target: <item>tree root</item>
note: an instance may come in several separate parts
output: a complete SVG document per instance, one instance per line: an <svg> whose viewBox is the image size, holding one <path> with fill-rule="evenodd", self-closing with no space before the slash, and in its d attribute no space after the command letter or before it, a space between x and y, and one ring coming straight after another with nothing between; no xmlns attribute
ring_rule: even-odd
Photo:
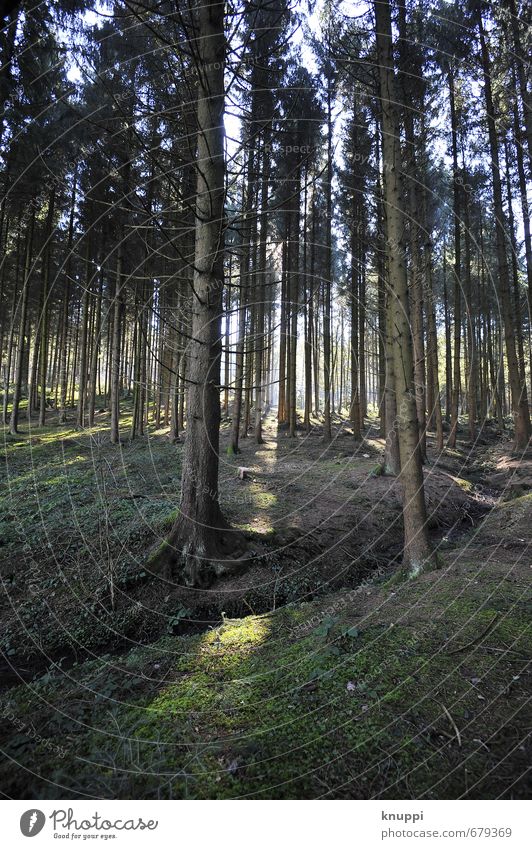
<svg viewBox="0 0 532 849"><path fill-rule="evenodd" d="M183 524L178 521L171 533L151 555L148 560L147 569L164 580L173 583L179 581L188 587L204 589L209 588L218 579L241 573L249 563L249 557L246 552L247 544L244 535L228 526L205 529Z"/></svg>

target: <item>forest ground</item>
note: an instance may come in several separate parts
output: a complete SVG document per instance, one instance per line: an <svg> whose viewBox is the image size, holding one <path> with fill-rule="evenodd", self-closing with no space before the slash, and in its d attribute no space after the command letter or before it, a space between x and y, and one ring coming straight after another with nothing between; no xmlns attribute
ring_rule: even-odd
<svg viewBox="0 0 532 849"><path fill-rule="evenodd" d="M383 445L375 422L368 421L366 440L355 447L348 426L337 418L335 442L324 448L319 425L291 440L270 413L265 423L265 445L243 440L241 456L227 456L228 422L222 428L220 500L227 517L247 535L252 566L243 573L201 592L170 584L147 574L146 557L171 526L178 499L182 446L169 444L165 430L152 428L147 436L115 447L108 443L108 417L102 413L91 432L53 423L42 430L23 421L20 437L4 436L6 475L0 495L0 561L2 580L2 792L14 797L257 797L414 798L524 796L530 794L530 611L530 545L532 541L532 459L512 457L510 439L487 426L474 447L463 442L436 460L431 438L425 474L432 536L439 553L440 569L404 585L392 581L401 545L400 484L378 473ZM237 474L240 466L249 469L243 481Z"/></svg>

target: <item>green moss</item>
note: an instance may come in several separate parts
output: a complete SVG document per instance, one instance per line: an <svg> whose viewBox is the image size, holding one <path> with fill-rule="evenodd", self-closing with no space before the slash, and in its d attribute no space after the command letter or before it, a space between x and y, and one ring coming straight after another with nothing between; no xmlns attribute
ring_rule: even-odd
<svg viewBox="0 0 532 849"><path fill-rule="evenodd" d="M464 491L468 493L473 492L475 488L474 484L470 481L456 476L450 475L451 479Z"/></svg>
<svg viewBox="0 0 532 849"><path fill-rule="evenodd" d="M1 493L0 528L10 566L9 591L16 594L16 617L3 632L3 646L8 654L34 649L33 639L45 641L44 651L61 660L30 683L7 690L2 699L6 756L0 769L3 792L11 796L129 798L318 798L441 798L468 795L490 798L501 794L500 773L495 776L493 764L504 762L508 752L507 717L517 744L528 731L526 680L519 669L531 655L530 606L510 569L496 572L483 555L464 548L452 568L404 584L380 585L346 603L346 593L287 606L267 615L225 620L202 634L156 637L142 632L144 605L150 614L149 584L141 586L140 604L119 605L113 613L98 605L109 596L103 566L112 563L118 587L139 573L138 559L174 523L176 512L171 512L179 486L180 450L164 439L140 440L130 452L94 442L90 434L49 426L31 447L32 468L28 473L30 444L27 437L5 445L10 491ZM511 527L526 535L531 495L494 510L481 533ZM111 553L98 546L103 506L95 495L101 476L97 455L113 466L105 481L105 499L112 506ZM277 525L283 504L261 489L261 482L245 484L262 525ZM512 795L522 795L527 756L516 745L502 775ZM132 643L104 649L116 653L76 663L76 650L100 652L114 634L130 635ZM154 604L164 632L182 602L160 594ZM340 473L348 457L325 462L323 476ZM28 570L44 594L34 598L25 585ZM299 599L306 589L295 576L293 598ZM57 550L68 553L56 568ZM13 552L24 552L13 570ZM168 543L163 541L153 556L159 556ZM460 730L460 744L448 713ZM323 578L317 567L314 588Z"/></svg>
<svg viewBox="0 0 532 849"><path fill-rule="evenodd" d="M277 504L278 500L277 495L263 491L259 484L250 484L249 490L252 497L254 507L258 509L265 509Z"/></svg>
<svg viewBox="0 0 532 849"><path fill-rule="evenodd" d="M148 569L153 566L157 565L160 560L164 558L166 554L170 551L172 547L167 540L164 540L157 545L157 546L148 557L146 562L146 566Z"/></svg>
<svg viewBox="0 0 532 849"><path fill-rule="evenodd" d="M415 628L376 622L350 631L351 619L338 615L327 632L317 627L299 638L301 624L311 620L322 605L286 608L276 614L225 621L220 627L192 637L167 637L150 646L140 647L120 658L83 664L66 677L59 673L10 692L7 706L22 717L38 712L50 736L60 736L67 753L66 760L80 792L95 786L108 795L157 795L182 798L291 797L387 795L391 798L456 795L465 792L463 771L454 770L454 764L469 756L468 782L479 781L487 796L497 790L484 776L492 755L474 743L501 727L494 694L501 690L500 672L493 669L493 657L474 650L474 685L470 679L471 656L450 653L476 636L498 615L501 619L489 634L496 646L526 639L525 617L511 607L502 616L494 607L479 609L470 598L453 598L444 615ZM64 758L58 758L45 746L30 748L29 740L18 752L19 761L55 781L64 768ZM450 712L462 732L461 749L442 706ZM132 771L132 761L144 776L142 787ZM7 781L13 791L19 780L12 772ZM520 707L522 695L513 693L514 709ZM33 795L44 793L38 780Z"/></svg>
<svg viewBox="0 0 532 849"><path fill-rule="evenodd" d="M178 509L175 509L163 518L160 524L161 531L164 532L164 531L169 532L172 528L176 520L179 513Z"/></svg>

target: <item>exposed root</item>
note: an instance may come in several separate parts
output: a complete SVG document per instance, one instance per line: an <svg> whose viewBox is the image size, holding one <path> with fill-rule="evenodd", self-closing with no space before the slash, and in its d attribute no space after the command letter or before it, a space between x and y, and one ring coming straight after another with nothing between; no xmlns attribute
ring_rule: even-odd
<svg viewBox="0 0 532 849"><path fill-rule="evenodd" d="M237 574L242 571L249 562L249 557L246 552L247 545L244 535L228 526L206 529L178 521L169 536L153 553L148 561L147 568L153 573L169 582L182 582L185 586L204 589L210 587L217 579Z"/></svg>

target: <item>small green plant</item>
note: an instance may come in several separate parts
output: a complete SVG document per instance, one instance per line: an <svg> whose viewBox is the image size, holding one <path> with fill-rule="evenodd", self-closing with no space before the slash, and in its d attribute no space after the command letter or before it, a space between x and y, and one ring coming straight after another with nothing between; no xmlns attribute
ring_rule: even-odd
<svg viewBox="0 0 532 849"><path fill-rule="evenodd" d="M330 615L326 615L314 631L315 636L328 636L333 627L339 622L339 618Z"/></svg>
<svg viewBox="0 0 532 849"><path fill-rule="evenodd" d="M171 634L171 635L175 634L182 622L188 620L192 613L193 612L189 609L182 606L178 609L177 613L169 617L167 628L167 633Z"/></svg>

